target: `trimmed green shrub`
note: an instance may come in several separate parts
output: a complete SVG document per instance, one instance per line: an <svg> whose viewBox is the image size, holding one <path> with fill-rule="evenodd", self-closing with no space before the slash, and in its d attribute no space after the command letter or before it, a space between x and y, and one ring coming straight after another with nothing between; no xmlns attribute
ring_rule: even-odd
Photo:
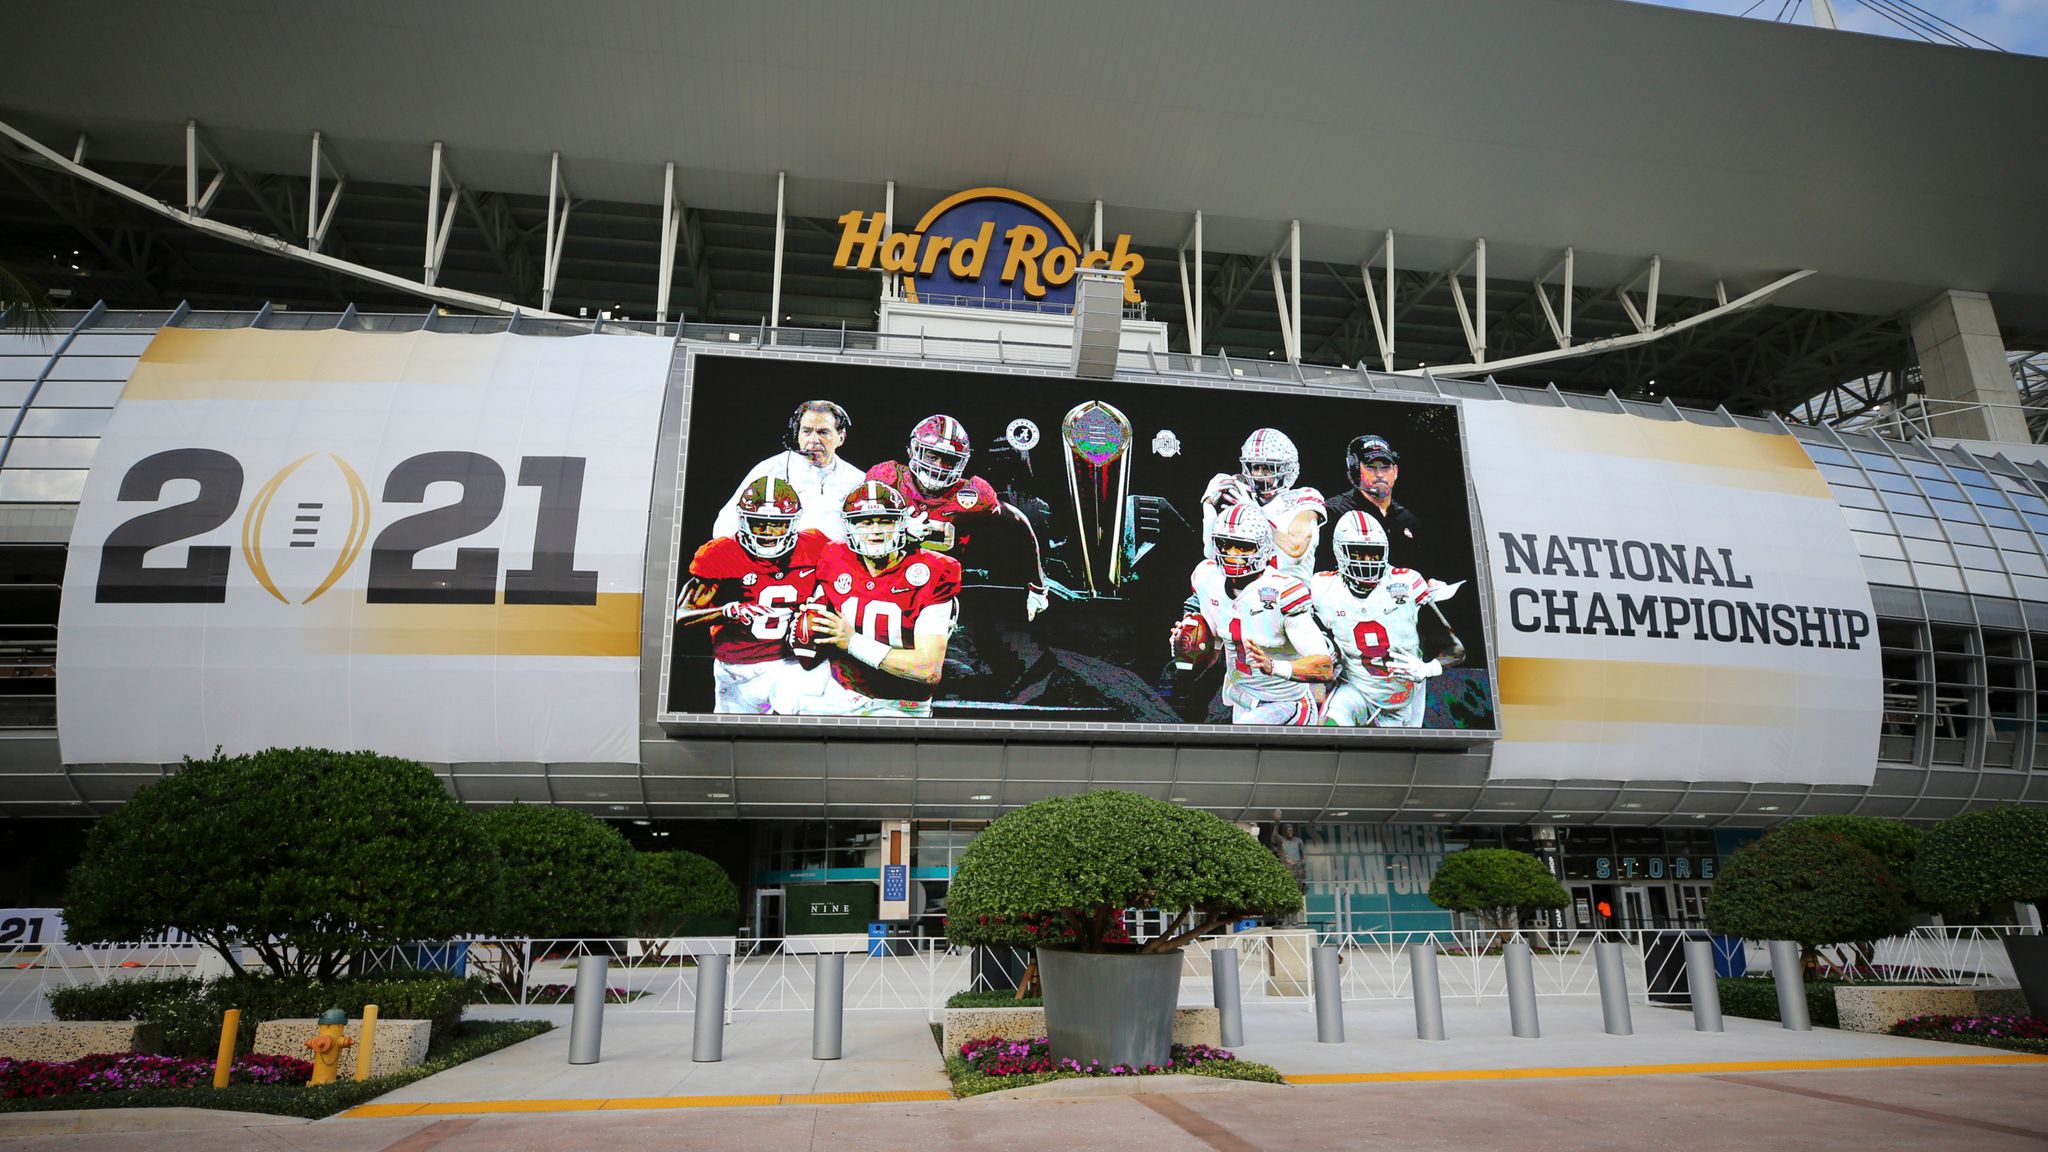
<svg viewBox="0 0 2048 1152"><path fill-rule="evenodd" d="M964 990L949 997L945 1007L952 1009L1003 1008L1036 1008L1044 1006L1042 996L1030 995L1020 998L1012 990L986 990L982 991Z"/></svg>
<svg viewBox="0 0 2048 1152"><path fill-rule="evenodd" d="M502 868L499 898L489 917L488 931L504 935L557 939L616 936L626 929L633 912L637 876L633 849L619 832L579 810L544 805L517 804L485 812L479 820Z"/></svg>
<svg viewBox="0 0 2048 1152"><path fill-rule="evenodd" d="M1245 831L1211 814L1124 791L1104 790L1035 802L997 819L966 848L949 890L947 937L959 945L1070 945L1089 952L1111 951L1121 933L1121 913L1127 908L1149 908L1177 914L1162 933L1138 950L1166 952L1245 916L1281 916L1300 910L1303 897L1285 866Z"/></svg>
<svg viewBox="0 0 2048 1152"><path fill-rule="evenodd" d="M1522 909L1561 909L1569 904L1569 894L1536 856L1513 849L1468 849L1447 855L1439 866L1428 889L1429 899L1441 908L1478 915L1487 928L1498 930L1509 927Z"/></svg>
<svg viewBox="0 0 2048 1152"><path fill-rule="evenodd" d="M249 1051L258 1025L265 1020L314 1017L328 1008L339 1007L358 1018L365 1004L377 1003L384 1019L429 1019L433 1036L451 1035L458 1028L468 995L467 981L438 973L395 972L363 978L323 982L304 977L230 976L207 982L194 978L117 981L95 987L53 989L48 998L52 1014L59 1020L138 1020L159 1027L165 1054L200 1059L215 1054L223 1013L232 1006L242 1012L237 1051Z"/></svg>
<svg viewBox="0 0 2048 1152"><path fill-rule="evenodd" d="M233 1085L227 1088L177 1088L85 1093L0 1100L0 1113L122 1107L188 1107L272 1114L318 1119L349 1109L404 1086L552 1030L553 1023L540 1020L473 1021L463 1025L460 1034L433 1039L426 1063L404 1071L356 1082L346 1077L332 1084L315 1087L289 1087L278 1085Z"/></svg>
<svg viewBox="0 0 2048 1152"><path fill-rule="evenodd" d="M1800 819L1795 823L1810 830L1834 834L1869 851L1884 863L1887 873L1900 887L1902 896L1916 909L1921 907L1913 880L1916 855L1925 832L1898 819L1855 815L1820 815Z"/></svg>
<svg viewBox="0 0 2048 1152"><path fill-rule="evenodd" d="M215 949L239 972L238 939L254 950L273 974L333 978L349 954L364 948L453 935L470 927L468 917L490 897L495 881L494 860L475 817L450 796L430 770L416 762L368 753L297 748L187 762L176 775L148 785L93 827L82 859L68 878L64 915L71 940L84 942L139 940L174 928Z"/></svg>
<svg viewBox="0 0 2048 1152"><path fill-rule="evenodd" d="M2048 906L2048 808L2005 806L1960 814L1938 823L1923 839L1915 866L1916 885L1930 904L1966 917L2005 913L1997 906L2018 901Z"/></svg>
<svg viewBox="0 0 2048 1152"><path fill-rule="evenodd" d="M1878 940L1908 929L1911 915L1901 886L1876 855L1838 834L1797 823L1780 827L1737 851L1724 866L1709 893L1705 919L1711 932L1755 940L1786 940L1798 943L1809 953L1820 945Z"/></svg>
<svg viewBox="0 0 2048 1152"><path fill-rule="evenodd" d="M1717 979L1723 1015L1776 1022L1780 1019L1774 979L1767 977L1725 977ZM1809 980L1804 984L1810 1022L1817 1026L1835 1028L1839 1024L1835 993L1841 982Z"/></svg>
<svg viewBox="0 0 2048 1152"><path fill-rule="evenodd" d="M641 937L656 938L701 935L730 935L736 930L740 908L738 890L719 864L687 850L656 853L642 852L635 855L636 899L632 928Z"/></svg>

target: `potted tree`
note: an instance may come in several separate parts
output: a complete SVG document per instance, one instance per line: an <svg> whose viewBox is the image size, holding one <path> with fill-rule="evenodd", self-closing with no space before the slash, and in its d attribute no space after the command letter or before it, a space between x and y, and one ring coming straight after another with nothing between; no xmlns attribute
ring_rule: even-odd
<svg viewBox="0 0 2048 1152"><path fill-rule="evenodd" d="M1182 964L1181 948L1245 916L1284 916L1301 908L1301 893L1284 865L1247 833L1217 817L1129 792L1105 790L1035 802L994 821L965 851L949 891L948 939L966 946L1026 943L1035 948L1051 1048L1057 1058L1137 1066L1168 1061ZM1120 942L1124 909L1165 911L1170 917L1162 933L1143 944Z"/></svg>
<svg viewBox="0 0 2048 1152"><path fill-rule="evenodd" d="M1502 942L1507 931L1519 927L1519 916L1523 909L1559 909L1569 904L1569 896L1559 882L1535 855L1508 849L1468 849L1447 855L1432 879L1428 892L1430 901L1448 910L1476 915L1492 935L1479 950L1482 954Z"/></svg>
<svg viewBox="0 0 2048 1152"><path fill-rule="evenodd" d="M1850 839L1824 827L1801 822L1782 826L1739 850L1728 860L1710 891L1706 912L1707 927L1715 933L1759 941L1786 940L1802 945L1802 967L1811 973L1817 966L1817 948L1826 945L1878 940L1907 930L1912 915L1905 896L1906 880L1893 875L1880 857Z"/></svg>
<svg viewBox="0 0 2048 1152"><path fill-rule="evenodd" d="M1940 823L1922 839L1915 863L1915 879L1924 900L1963 916L2011 915L2010 903L2048 904L2048 808L2006 806L1961 814ZM2031 1014L2048 1020L2048 936L2008 933L2003 940Z"/></svg>

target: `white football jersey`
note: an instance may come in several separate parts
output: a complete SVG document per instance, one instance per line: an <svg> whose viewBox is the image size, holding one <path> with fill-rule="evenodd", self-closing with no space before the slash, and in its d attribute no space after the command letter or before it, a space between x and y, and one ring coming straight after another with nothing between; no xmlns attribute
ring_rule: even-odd
<svg viewBox="0 0 2048 1152"><path fill-rule="evenodd" d="M1326 502L1317 488L1297 487L1280 491L1262 505L1276 538L1276 566L1283 572L1306 583L1312 576L1322 528L1327 519ZM1277 549L1277 536L1289 527L1297 514L1306 508L1315 512L1315 525L1301 557L1290 557ZM1213 532L1218 512L1205 501L1204 508L1203 539L1208 540ZM1208 486L1212 492L1222 486L1233 485L1242 490L1242 482L1233 475L1218 474Z"/></svg>
<svg viewBox="0 0 2048 1152"><path fill-rule="evenodd" d="M1286 621L1311 612L1311 592L1302 581L1271 568L1249 580L1234 598L1229 592L1227 579L1213 561L1204 561L1195 568L1191 579L1194 606L1221 643L1226 672L1222 694L1225 702L1237 706L1304 699L1313 695L1311 684L1253 671L1243 658L1243 642L1250 641L1275 660L1291 660L1300 657L1286 633Z"/></svg>
<svg viewBox="0 0 2048 1152"><path fill-rule="evenodd" d="M1422 685L1389 672L1382 661L1397 652L1420 662L1429 658L1421 652L1417 618L1419 608L1433 597L1447 598L1460 586L1431 581L1412 570L1394 567L1365 597L1356 596L1337 572L1320 572L1311 579L1311 590L1316 618L1335 639L1343 680L1379 708L1394 708L1405 704Z"/></svg>

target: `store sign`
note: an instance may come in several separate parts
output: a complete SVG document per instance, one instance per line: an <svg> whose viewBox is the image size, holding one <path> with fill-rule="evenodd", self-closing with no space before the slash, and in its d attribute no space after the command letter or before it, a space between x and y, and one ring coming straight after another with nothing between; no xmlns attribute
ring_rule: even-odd
<svg viewBox="0 0 2048 1152"><path fill-rule="evenodd" d="M959 192L940 201L909 232L889 232L883 214L852 210L837 218L843 229L832 263L838 268L881 271L900 275L909 300L941 303L995 301L1015 298L1046 303L1072 301L1074 276L1083 268L1106 268L1126 273L1126 303L1141 302L1134 283L1146 262L1132 250L1130 235L1119 235L1110 249L1088 249L1056 211L1034 197L1009 189L986 187Z"/></svg>
<svg viewBox="0 0 2048 1152"><path fill-rule="evenodd" d="M1717 872L1717 856L1620 855L1591 857L1567 857L1565 861L1566 879L1604 881L1713 881Z"/></svg>
<svg viewBox="0 0 2048 1152"><path fill-rule="evenodd" d="M655 438L671 349L667 342L632 336L537 337L163 328L140 359L99 445L74 527L61 606L58 681L61 750L66 763L155 763L276 746L362 748L434 762L637 762L641 588Z"/></svg>
<svg viewBox="0 0 2048 1152"><path fill-rule="evenodd" d="M1795 438L1734 428L1498 402L1464 405L1472 475L1486 529L1497 641L1502 739L1493 752L1491 778L1788 782L1867 785L1873 780L1880 715L1880 665L1868 584L1839 505Z"/></svg>

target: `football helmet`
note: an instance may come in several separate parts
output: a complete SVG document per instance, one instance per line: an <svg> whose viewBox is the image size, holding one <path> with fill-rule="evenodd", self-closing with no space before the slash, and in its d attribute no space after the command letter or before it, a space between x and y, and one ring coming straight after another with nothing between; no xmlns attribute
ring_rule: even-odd
<svg viewBox="0 0 2048 1152"><path fill-rule="evenodd" d="M1300 471L1299 451L1289 437L1276 429L1262 428L1251 434L1242 446L1240 455L1242 476L1260 501L1267 501L1278 493L1294 486Z"/></svg>
<svg viewBox="0 0 2048 1152"><path fill-rule="evenodd" d="M1262 572L1277 555L1270 524L1263 510L1246 504L1237 504L1228 508L1217 518L1210 535L1209 547L1211 558L1226 577L1246 577Z"/></svg>
<svg viewBox="0 0 2048 1152"><path fill-rule="evenodd" d="M1352 511L1341 517L1333 533L1332 544L1341 577L1353 593L1360 596L1366 595L1385 577L1389 563L1389 542L1385 530L1377 519L1363 511Z"/></svg>
<svg viewBox="0 0 2048 1152"><path fill-rule="evenodd" d="M748 483L738 497L737 509L740 526L736 535L742 548L755 557L766 560L778 558L792 552L798 539L794 524L802 508L797 491L785 479L764 475Z"/></svg>
<svg viewBox="0 0 2048 1152"><path fill-rule="evenodd" d="M928 493L943 492L959 484L965 476L971 442L964 427L956 418L940 414L928 417L913 428L907 448L908 469Z"/></svg>
<svg viewBox="0 0 2048 1152"><path fill-rule="evenodd" d="M895 555L906 547L905 521L908 513L908 504L895 488L878 481L864 481L849 493L841 508L847 531L846 541L849 548L858 555L879 559Z"/></svg>

